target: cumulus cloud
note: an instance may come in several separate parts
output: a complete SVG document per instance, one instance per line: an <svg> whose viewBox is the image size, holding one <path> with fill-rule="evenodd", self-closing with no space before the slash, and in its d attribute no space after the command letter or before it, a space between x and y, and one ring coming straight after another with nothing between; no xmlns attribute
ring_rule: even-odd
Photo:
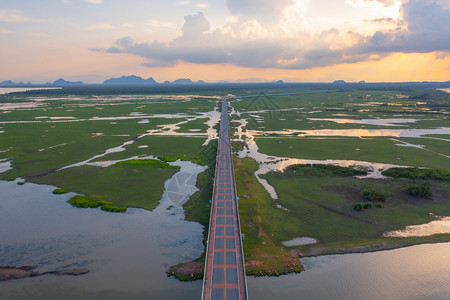
<svg viewBox="0 0 450 300"><path fill-rule="evenodd" d="M425 53L437 51L446 51L450 50L450 9L443 8L438 2L432 1L410 0L402 6L403 21L407 24L405 28L383 32L377 32L372 36L366 39L357 49L360 52L394 52L417 53Z"/></svg>
<svg viewBox="0 0 450 300"><path fill-rule="evenodd" d="M231 14L236 15L265 16L274 14L278 15L282 14L284 10L296 4L296 0L280 0L276 1L270 0L226 0L225 2L227 7Z"/></svg>
<svg viewBox="0 0 450 300"><path fill-rule="evenodd" d="M114 46L105 51L112 53L129 53L148 58L147 66L171 66L180 61L195 63L228 63L245 67L262 67L305 68L320 65L327 65L332 61L346 62L350 59L345 57L342 51L330 50L329 46L339 38L339 32L336 28L315 36L303 33L291 38L273 36L269 39L263 34L258 34L260 29L256 21L247 22L237 27L238 32L225 31L219 28L212 31L210 24L202 12L192 15L186 16L181 35L168 44L155 41L151 43L136 43L129 37L122 38L116 42Z"/></svg>
<svg viewBox="0 0 450 300"><path fill-rule="evenodd" d="M181 35L175 38L169 44L156 41L149 43L137 43L129 37L122 38L106 51L112 53L130 53L148 59L147 66L172 66L180 61L203 64L226 63L244 67L263 68L301 69L379 59L393 52L422 53L440 51L447 54L450 49L450 10L440 5L437 1L409 0L402 5L402 20L382 19L372 20L376 22L399 22L400 26L396 29L377 32L371 36L365 36L352 32L342 32L334 28L314 34L300 31L290 34L284 35L274 31L268 31L264 25L256 19L230 19L226 25L212 29L209 22L202 12L186 16ZM227 5L233 15L254 14L251 9L256 7L256 2L261 3L260 14L271 10L280 12L293 3L289 0L275 1L244 1L241 6L237 1L227 0Z"/></svg>
<svg viewBox="0 0 450 300"><path fill-rule="evenodd" d="M346 4L347 3L357 6L360 6L364 4L365 3L373 2L377 2L382 4L387 7L392 6L396 4L398 0L346 0Z"/></svg>

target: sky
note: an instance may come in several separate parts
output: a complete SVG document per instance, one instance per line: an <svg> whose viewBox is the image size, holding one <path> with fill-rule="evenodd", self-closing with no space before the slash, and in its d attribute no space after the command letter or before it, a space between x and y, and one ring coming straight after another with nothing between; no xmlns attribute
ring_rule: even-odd
<svg viewBox="0 0 450 300"><path fill-rule="evenodd" d="M282 80L289 82L328 82L336 80L376 82L429 81L450 81L450 0L166 0L162 1L142 0L0 0L0 81L7 80L41 83L62 77L68 80L81 80L87 83L99 83L106 79L123 75L137 75L145 78L152 77L159 82L181 78L211 82L225 81L248 82Z"/></svg>

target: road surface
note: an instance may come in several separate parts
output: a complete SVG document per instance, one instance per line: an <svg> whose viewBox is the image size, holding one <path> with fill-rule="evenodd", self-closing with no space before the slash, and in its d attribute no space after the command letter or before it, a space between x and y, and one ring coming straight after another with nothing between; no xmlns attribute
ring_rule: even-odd
<svg viewBox="0 0 450 300"><path fill-rule="evenodd" d="M214 192L212 202L205 269L205 274L203 284L202 299L206 300L213 299L248 299L247 293L241 237L236 193L229 131L228 108L227 99L222 99L222 110L216 166L216 173L214 185Z"/></svg>

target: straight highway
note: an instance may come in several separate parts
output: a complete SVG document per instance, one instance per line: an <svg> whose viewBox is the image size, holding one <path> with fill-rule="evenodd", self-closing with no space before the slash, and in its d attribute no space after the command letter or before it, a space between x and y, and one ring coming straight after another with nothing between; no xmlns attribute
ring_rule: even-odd
<svg viewBox="0 0 450 300"><path fill-rule="evenodd" d="M227 99L223 99L216 166L215 178L210 220L205 267L205 271L202 294L202 299L206 300L239 299L248 299L247 292L241 236L238 209L238 198L236 194L234 174L229 131L228 106Z"/></svg>

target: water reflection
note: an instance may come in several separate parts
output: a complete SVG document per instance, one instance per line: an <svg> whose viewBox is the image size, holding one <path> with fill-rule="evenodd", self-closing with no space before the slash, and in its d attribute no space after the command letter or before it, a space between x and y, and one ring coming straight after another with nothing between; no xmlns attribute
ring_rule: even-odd
<svg viewBox="0 0 450 300"><path fill-rule="evenodd" d="M417 138L425 135L438 134L446 134L450 131L450 127L439 127L441 128L425 129L331 129L309 130L293 130L293 129L278 131L262 131L250 130L246 131L254 135L266 136L275 135L287 135L291 136L293 135L301 137L310 136L324 136L331 137L335 136L354 137L404 137Z"/></svg>
<svg viewBox="0 0 450 300"><path fill-rule="evenodd" d="M308 120L317 121L325 121L334 122L340 124L363 124L381 126L408 126L404 124L411 123L415 123L419 121L424 121L425 119L421 120L417 119L391 118L393 119L348 119L328 118L307 118ZM425 120L429 120L431 119L427 119Z"/></svg>
<svg viewBox="0 0 450 300"><path fill-rule="evenodd" d="M255 174L256 178L269 194L272 199L278 199L277 191L268 183L266 179L258 177L271 171L282 171L288 166L296 164L322 164L337 165L343 167L357 167L362 168L368 171L367 176L361 176L358 178L386 178L381 173L388 168L397 167L403 167L400 165L382 163L377 163L364 161L346 160L331 160L333 159L323 160L299 159L293 158L270 156L259 152L259 148L255 141L255 135L258 131L248 130L244 132L243 129L247 124L246 119L240 119L236 121L240 124L236 129L237 140L245 143L244 148L238 154L239 158L249 157L254 159L259 163L259 167ZM277 206L280 208L285 209L279 205Z"/></svg>
<svg viewBox="0 0 450 300"><path fill-rule="evenodd" d="M11 162L6 160L7 159L0 159L0 173L6 172L7 171L11 169Z"/></svg>
<svg viewBox="0 0 450 300"><path fill-rule="evenodd" d="M156 298L174 298L182 295L186 299L199 299L201 291L201 283L182 283L165 275L167 268L171 265L197 258L203 252L202 235L202 226L197 223L184 221L184 216L171 210L163 209L148 211L137 209L131 209L125 214L106 213L98 209L83 209L73 208L66 201L74 194L60 195L52 195L53 187L27 183L21 187L14 182L0 182L0 189L2 193L0 200L0 265L38 265L39 272L61 268L82 267L92 270L89 274L78 277L63 277L47 276L0 283L0 298L41 299L48 299L58 291L65 296L78 295L72 299L85 299L99 294L115 296L139 294L143 299Z"/></svg>
<svg viewBox="0 0 450 300"><path fill-rule="evenodd" d="M0 95L12 93L18 92L22 92L38 90L48 90L63 89L58 87L48 88L35 88L29 87L27 88L0 88Z"/></svg>
<svg viewBox="0 0 450 300"><path fill-rule="evenodd" d="M375 300L382 299L450 299L450 254L450 243L422 245L388 251L360 254L335 255L307 258L301 259L307 271L297 274L274 278L262 277L258 278L252 277L247 278L250 299L306 299L311 300L334 299L338 300L357 299Z"/></svg>
<svg viewBox="0 0 450 300"><path fill-rule="evenodd" d="M307 237L299 237L288 241L284 241L281 243L285 246L289 247L303 245L314 244L318 242L318 240L313 238Z"/></svg>
<svg viewBox="0 0 450 300"><path fill-rule="evenodd" d="M418 225L414 225L406 226L405 230L400 230L388 232L382 235L389 237L419 237L430 236L436 234L450 234L450 217L438 217L438 219L425 224Z"/></svg>

